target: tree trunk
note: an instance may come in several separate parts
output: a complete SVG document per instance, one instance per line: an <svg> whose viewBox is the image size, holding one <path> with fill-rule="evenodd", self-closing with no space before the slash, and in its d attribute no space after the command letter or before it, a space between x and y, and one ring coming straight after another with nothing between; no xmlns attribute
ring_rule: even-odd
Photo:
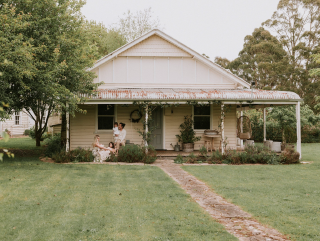
<svg viewBox="0 0 320 241"><path fill-rule="evenodd" d="M42 134L42 130L37 128L38 129L35 129L36 142L36 146L40 146L41 145L40 141L41 143ZM36 126L38 127L37 124Z"/></svg>
<svg viewBox="0 0 320 241"><path fill-rule="evenodd" d="M36 137L36 146L40 146L41 144L41 134L40 136L37 132Z"/></svg>
<svg viewBox="0 0 320 241"><path fill-rule="evenodd" d="M285 145L286 142L285 135L285 128L283 128L282 133L282 141Z"/></svg>
<svg viewBox="0 0 320 241"><path fill-rule="evenodd" d="M41 146L41 138L42 134L41 136L41 131L38 130L38 119L37 117L35 124L35 134L36 142L36 146ZM40 132L40 136L39 134Z"/></svg>
<svg viewBox="0 0 320 241"><path fill-rule="evenodd" d="M61 127L61 146L62 150L65 150L66 144L66 127L67 123L66 118L66 113L63 113L61 116L62 120Z"/></svg>

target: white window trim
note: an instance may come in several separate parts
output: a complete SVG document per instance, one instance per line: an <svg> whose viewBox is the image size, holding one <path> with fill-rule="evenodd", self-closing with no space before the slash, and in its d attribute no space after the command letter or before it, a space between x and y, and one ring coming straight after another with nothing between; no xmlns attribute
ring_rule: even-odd
<svg viewBox="0 0 320 241"><path fill-rule="evenodd" d="M21 112L20 111L16 112L15 110L14 114L15 112L14 117L14 126L22 126L21 121ZM19 124L16 124L16 116L19 116ZM19 115L16 114L17 112L18 114Z"/></svg>
<svg viewBox="0 0 320 241"><path fill-rule="evenodd" d="M214 105L210 104L210 129L213 129L213 106ZM196 134L203 134L206 129L195 129L193 128ZM192 118L194 122L194 106L192 106Z"/></svg>
<svg viewBox="0 0 320 241"><path fill-rule="evenodd" d="M95 130L94 134L102 134L107 133L105 134L113 133L113 129L109 130L98 130L98 104L96 104L95 113ZM115 108L114 109L114 119L116 123L117 121L117 106L119 105L115 104L114 103ZM101 104L103 104L102 102Z"/></svg>

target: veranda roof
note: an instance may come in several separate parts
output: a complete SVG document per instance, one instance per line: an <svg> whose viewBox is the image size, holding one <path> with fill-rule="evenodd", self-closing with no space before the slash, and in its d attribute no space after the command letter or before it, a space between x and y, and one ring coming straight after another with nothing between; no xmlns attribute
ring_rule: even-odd
<svg viewBox="0 0 320 241"><path fill-rule="evenodd" d="M231 90L209 89L172 89L150 88L138 89L140 88L131 89L119 88L117 89L101 89L97 90L97 95L89 97L90 100L95 100L140 101L144 100L157 101L177 101L196 100L201 101L216 100L227 101L225 100L234 101L277 101L275 100L283 101L295 102L303 100L296 93L287 91L279 91L257 90L244 89L240 90Z"/></svg>

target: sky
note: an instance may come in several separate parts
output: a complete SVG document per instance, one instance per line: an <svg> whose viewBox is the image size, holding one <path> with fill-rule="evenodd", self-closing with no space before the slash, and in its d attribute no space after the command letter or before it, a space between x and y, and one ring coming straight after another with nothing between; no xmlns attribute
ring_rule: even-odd
<svg viewBox="0 0 320 241"><path fill-rule="evenodd" d="M118 22L118 19L128 10L134 12L151 7L155 18L158 17L164 32L197 52L201 54L205 53L212 61L217 56L224 57L232 60L237 57L243 46L245 36L252 34L253 30L261 26L261 23L270 18L277 7L279 0L87 0L87 4L83 7L82 12L88 20L94 20L102 23L107 26Z"/></svg>

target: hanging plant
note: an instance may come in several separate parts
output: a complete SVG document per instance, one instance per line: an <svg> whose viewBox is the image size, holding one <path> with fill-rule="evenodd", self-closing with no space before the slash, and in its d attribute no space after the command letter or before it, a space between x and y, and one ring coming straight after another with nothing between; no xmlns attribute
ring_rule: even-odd
<svg viewBox="0 0 320 241"><path fill-rule="evenodd" d="M138 123L142 117L142 113L137 109L135 110L133 110L130 114L130 118L129 120L134 123Z"/></svg>

